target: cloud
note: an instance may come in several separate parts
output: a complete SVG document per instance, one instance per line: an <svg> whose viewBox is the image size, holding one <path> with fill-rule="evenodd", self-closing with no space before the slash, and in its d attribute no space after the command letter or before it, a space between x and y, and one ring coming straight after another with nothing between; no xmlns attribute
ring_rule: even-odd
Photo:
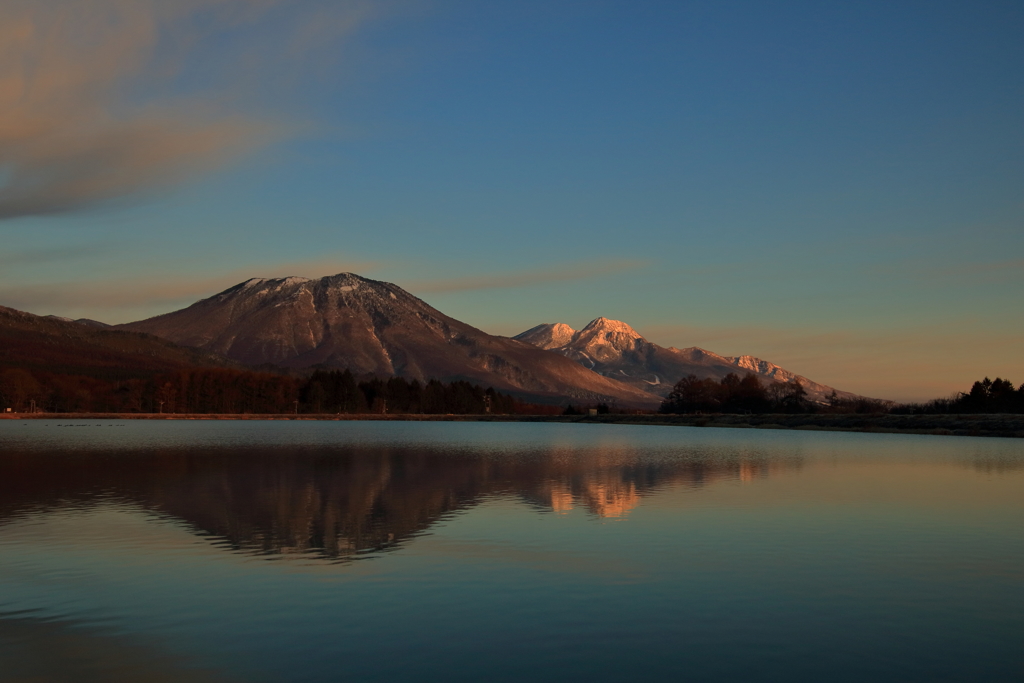
<svg viewBox="0 0 1024 683"><path fill-rule="evenodd" d="M588 279L635 270L651 265L651 261L624 259L575 263L551 266L545 268L514 272L425 280L409 282L403 286L415 293L439 293L527 287L553 283Z"/></svg>
<svg viewBox="0 0 1024 683"><path fill-rule="evenodd" d="M90 256L100 251L101 245L83 245L72 247L54 247L29 249L12 252L0 253L0 267L8 268L19 267L30 267L50 263L74 260Z"/></svg>
<svg viewBox="0 0 1024 683"><path fill-rule="evenodd" d="M154 274L141 278L122 278L98 280L87 282L29 285L0 286L0 305L39 314L57 312L68 317L94 317L108 323L128 322L133 314L146 317L165 312L169 307L189 305L202 298L208 297L253 277L277 277L298 276L314 278L341 272L364 272L379 265L371 262L347 262L339 258L322 258L313 260L257 265L233 270L216 276L196 277L185 274Z"/></svg>
<svg viewBox="0 0 1024 683"><path fill-rule="evenodd" d="M1024 259L1015 259L993 262L989 262L965 264L959 266L933 269L934 273L939 275L966 276L970 277L979 276L1007 276L1015 278L1019 278L1024 270Z"/></svg>
<svg viewBox="0 0 1024 683"><path fill-rule="evenodd" d="M394 264L371 261L353 261L341 256L328 256L301 261L255 264L210 276L185 273L149 272L142 276L110 278L76 282L27 284L15 282L0 286L0 305L39 314L53 313L69 317L88 317L112 323L128 321L159 314L213 295L250 278L298 276L313 278L345 272L365 273L394 269ZM636 260L605 260L493 275L403 283L413 294L467 291L520 287L600 277L644 267L648 262ZM55 250L40 250L35 256L40 259L70 257L75 254Z"/></svg>
<svg viewBox="0 0 1024 683"><path fill-rule="evenodd" d="M930 286L953 286L958 287L993 284L1021 280L1024 273L1024 259L1010 259L995 261L969 261L961 259L956 262L951 263L944 259L927 259L919 257L891 263L878 264L871 267L869 272L876 277L884 278L892 282L911 280L926 283ZM961 247L960 251L966 251L966 247Z"/></svg>
<svg viewBox="0 0 1024 683"><path fill-rule="evenodd" d="M310 51L349 33L369 15L368 4L345 3L279 2L267 0L0 0L0 219L73 211L96 203L163 188L222 165L244 153L297 133L302 126L268 110L253 114L254 93L288 81L287 64L300 64ZM302 49L300 40L316 36L315 46Z"/></svg>

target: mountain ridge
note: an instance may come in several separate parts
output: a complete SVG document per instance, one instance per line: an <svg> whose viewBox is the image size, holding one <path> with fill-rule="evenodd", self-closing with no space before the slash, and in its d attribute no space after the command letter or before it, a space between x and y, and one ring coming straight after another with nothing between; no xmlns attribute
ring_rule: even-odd
<svg viewBox="0 0 1024 683"><path fill-rule="evenodd" d="M191 367L227 367L233 365L230 361L194 348L182 347L162 338L136 331L120 330L53 316L41 316L0 305L0 363L5 367L60 374L67 372L98 377L113 375L166 372Z"/></svg>
<svg viewBox="0 0 1024 683"><path fill-rule="evenodd" d="M523 396L611 402L640 407L654 407L661 399L646 390L594 373L562 356L510 338L491 335L448 316L398 286L347 272L318 279L297 278L252 278L180 310L114 328L151 333L182 345L204 349L249 366L269 363L288 368L328 367L347 368L355 373L448 381L465 380Z"/></svg>
<svg viewBox="0 0 1024 683"><path fill-rule="evenodd" d="M684 348L662 347L647 340L628 324L599 316L579 331L564 323L548 323L535 326L513 337L517 339L565 356L596 372L665 396L682 377L692 374L702 379L709 378L720 380L728 374L750 372L765 380L785 383L797 381L803 386L810 400L826 404L834 391L840 399L857 399L858 395L815 382L772 363L749 355L728 357L697 347Z"/></svg>

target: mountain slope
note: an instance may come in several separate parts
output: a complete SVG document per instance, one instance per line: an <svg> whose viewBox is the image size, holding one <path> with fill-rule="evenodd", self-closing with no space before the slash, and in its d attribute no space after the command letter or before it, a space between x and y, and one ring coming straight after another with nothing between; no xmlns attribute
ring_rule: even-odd
<svg viewBox="0 0 1024 683"><path fill-rule="evenodd" d="M295 368L322 365L384 376L395 375L419 379L466 380L520 395L574 398L578 400L615 401L624 405L650 406L659 402L657 395L598 375L565 358L512 339L493 336L447 316L397 286L346 273L314 280L300 278L252 279L184 309L119 327L151 333L179 344L201 348L248 365L268 363Z"/></svg>
<svg viewBox="0 0 1024 683"><path fill-rule="evenodd" d="M799 381L806 391L810 400L826 402L834 389L812 381L766 361L749 356L725 357L697 347L682 349L662 347L645 339L627 324L602 317L594 320L578 332L563 323L539 325L518 335L514 338L563 355L601 374L663 396L667 395L678 380L688 375L719 380L731 372L741 375L751 372L766 380L782 382ZM856 398L855 394L835 390L839 398Z"/></svg>
<svg viewBox="0 0 1024 683"><path fill-rule="evenodd" d="M195 349L180 347L166 340L146 334L102 328L85 323L47 316L40 316L0 306L0 369L19 369L59 374L82 375L99 378L134 377L198 366L215 367L229 365L226 360Z"/></svg>
<svg viewBox="0 0 1024 683"><path fill-rule="evenodd" d="M41 316L47 319L68 322L72 322L90 326L102 329L107 329L112 327L111 325L98 321L86 318L74 319L52 315L45 316Z"/></svg>

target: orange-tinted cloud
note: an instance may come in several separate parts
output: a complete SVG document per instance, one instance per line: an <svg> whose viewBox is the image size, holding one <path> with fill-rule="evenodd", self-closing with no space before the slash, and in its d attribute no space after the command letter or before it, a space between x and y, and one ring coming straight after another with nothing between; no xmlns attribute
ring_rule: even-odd
<svg viewBox="0 0 1024 683"><path fill-rule="evenodd" d="M615 274L639 269L650 265L649 261L630 259L617 259L549 266L545 268L506 273L498 273L450 278L415 281L402 284L405 288L415 293L429 293L471 291L493 289L515 288L587 279Z"/></svg>
<svg viewBox="0 0 1024 683"><path fill-rule="evenodd" d="M100 251L101 247L97 245L80 246L70 247L50 247L11 251L0 253L0 267L30 267L42 264L66 261L78 259L92 255Z"/></svg>
<svg viewBox="0 0 1024 683"><path fill-rule="evenodd" d="M208 297L253 277L277 277L298 276L314 278L344 272L364 272L377 264L362 262L347 262L341 259L322 258L313 260L247 267L212 276L191 277L186 274L154 274L143 279L133 278L108 279L85 282L0 287L0 302L6 306L38 314L60 311L62 315L71 317L83 314L103 316L103 311L109 311L110 317L103 322L127 322L133 319L132 315L147 316L165 312L171 307L188 305L202 298Z"/></svg>
<svg viewBox="0 0 1024 683"><path fill-rule="evenodd" d="M1008 260L969 264L943 269L936 269L935 273L939 275L977 277L975 276L1011 277L1018 280L1024 273L1024 259Z"/></svg>
<svg viewBox="0 0 1024 683"><path fill-rule="evenodd" d="M282 74L281 68L261 70L259 64L287 62L298 49L292 38L308 35L313 18L320 43L347 33L366 15L365 6L338 2L327 16L307 10L308 2L283 3L265 0L0 0L0 219L70 211L96 203L174 184L295 132L300 127L268 112L257 114L241 103L247 79L267 81L267 73ZM279 32L290 34L270 46L235 36L263 23L283 24ZM209 58L204 49L226 33L236 38L231 57ZM181 75L201 60L204 79ZM288 21L279 22L284 3L288 5Z"/></svg>

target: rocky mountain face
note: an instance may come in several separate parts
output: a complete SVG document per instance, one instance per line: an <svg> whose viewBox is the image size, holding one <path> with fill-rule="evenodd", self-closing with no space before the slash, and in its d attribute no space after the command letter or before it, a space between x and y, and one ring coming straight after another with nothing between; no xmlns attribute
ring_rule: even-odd
<svg viewBox="0 0 1024 683"><path fill-rule="evenodd" d="M315 280L302 278L252 279L178 311L117 327L153 334L176 343L220 354L246 365L272 364L292 368L323 366L349 369L354 373L449 381L464 380L527 397L568 397L583 401L611 401L628 406L654 406L661 400L642 386L620 382L593 372L559 354L551 354L531 344L488 334L447 316L394 284L366 279L348 272Z"/></svg>
<svg viewBox="0 0 1024 683"><path fill-rule="evenodd" d="M751 372L768 381L784 382L799 381L812 401L826 402L833 391L832 387L817 383L766 361L751 356L725 357L697 347L681 349L660 346L645 339L626 323L600 317L578 331L563 323L541 324L513 338L563 355L600 374L665 397L679 379L688 375L719 380L731 372L741 375ZM836 390L836 395L841 398L857 398L855 394Z"/></svg>

